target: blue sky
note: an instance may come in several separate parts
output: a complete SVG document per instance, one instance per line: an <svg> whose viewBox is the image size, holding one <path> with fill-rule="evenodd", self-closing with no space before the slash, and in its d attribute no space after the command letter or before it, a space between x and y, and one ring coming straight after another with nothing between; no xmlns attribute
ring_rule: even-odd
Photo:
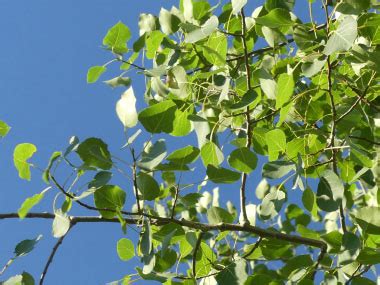
<svg viewBox="0 0 380 285"><path fill-rule="evenodd" d="M32 172L32 183L18 179L16 171L12 165L12 150L18 143L31 142L39 149L32 162L44 167L53 151L64 149L72 135L76 135L83 139L90 137L104 138L112 150L117 152L125 141L122 127L115 114L115 104L123 90L119 89L112 90L102 83L88 85L85 80L87 69L93 65L100 65L110 59L110 54L100 48L102 39L109 27L121 20L130 27L134 35L138 34L137 28L138 14L144 12L151 12L157 14L162 6L167 8L177 5L177 1L167 0L70 0L60 1L38 0L0 0L0 32L2 39L0 63L1 68L0 91L0 119L12 126L10 134L0 142L0 212L15 212L19 207L25 198L40 192L45 186L39 178L40 174L37 170ZM81 225L73 229L57 254L47 276L46 284L103 284L120 278L125 274L134 272L133 268L138 262L123 263L119 260L115 249L117 240L123 236L118 225L96 225ZM0 267L12 256L14 246L23 239L36 237L40 232L44 237L36 249L27 256L16 261L7 272L4 278L28 270L37 280L55 241L51 234L51 222L38 220L9 220L0 222ZM133 84L137 98L142 101L144 86L142 77L133 76ZM51 201L55 194L51 190L46 199L50 202L43 203L34 210L52 211ZM297 11L303 20L307 20L307 8L298 4ZM136 237L136 233L130 230L128 237ZM231 198L232 194L226 194L225 199ZM147 284L142 282L136 284Z"/></svg>

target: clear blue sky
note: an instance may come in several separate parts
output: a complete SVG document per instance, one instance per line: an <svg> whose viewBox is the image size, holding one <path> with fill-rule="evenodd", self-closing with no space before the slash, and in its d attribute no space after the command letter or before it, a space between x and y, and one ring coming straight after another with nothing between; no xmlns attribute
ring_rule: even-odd
<svg viewBox="0 0 380 285"><path fill-rule="evenodd" d="M0 87L0 118L13 127L7 138L0 142L0 212L16 212L25 198L41 191L45 186L39 177L40 173L34 170L32 182L26 182L18 179L16 171L12 165L12 150L18 143L27 142L34 143L39 150L32 161L44 168L52 151L64 149L71 135L76 135L83 139L90 137L105 138L111 149L116 151L125 142L122 127L115 114L114 107L122 89L113 90L101 83L88 85L85 79L88 67L103 63L110 59L110 54L99 48L103 37L109 27L121 20L131 28L135 37L138 33L137 28L138 15L142 12L158 13L161 6L168 8L178 3L172 0L77 0L54 1L47 0L0 0L0 34L2 38L0 64L1 68ZM123 263L119 260L115 249L116 241L123 236L118 225L96 225L81 225L73 229L56 255L47 277L46 284L103 284L120 278L125 274L134 272L133 268L138 262ZM41 233L44 237L36 249L27 256L19 259L13 264L4 277L20 273L24 270L30 272L37 280L56 240L51 236L51 222L38 220L9 220L0 222L0 267L12 256L14 246L21 240L35 237ZM134 76L134 87L137 98L141 100L144 86L141 77ZM43 203L34 210L51 211L52 207L50 202L54 196L53 190L46 198L50 203ZM307 21L307 10L301 0L297 9L298 15ZM137 236L131 230L128 237Z"/></svg>

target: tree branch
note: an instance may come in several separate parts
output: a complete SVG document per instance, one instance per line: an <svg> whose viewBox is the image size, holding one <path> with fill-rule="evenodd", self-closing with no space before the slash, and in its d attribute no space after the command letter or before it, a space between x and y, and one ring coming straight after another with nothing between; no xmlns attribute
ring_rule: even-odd
<svg viewBox="0 0 380 285"><path fill-rule="evenodd" d="M336 128L337 122L337 113L334 98L332 91L332 70L330 54L327 58L327 63L328 91L329 97L331 102L332 118L330 142L329 146L334 147L335 145ZM347 231L345 220L345 215L342 202L339 206L339 210L341 226L344 233L348 232ZM322 1L325 14L326 18L326 29L327 35L329 35L330 29L330 21L327 4L327 1ZM332 149L332 157L333 171L339 176L337 164L337 153L335 149Z"/></svg>
<svg viewBox="0 0 380 285"><path fill-rule="evenodd" d="M177 184L175 188L175 195L172 207L171 214L171 218L173 219L175 215L175 210L179 196L179 184Z"/></svg>
<svg viewBox="0 0 380 285"><path fill-rule="evenodd" d="M264 229L254 226L249 225L233 224L230 223L208 224L181 219L181 220L151 215L143 213L142 215L150 219L152 224L160 226L172 223L177 224L181 226L203 231L204 232L216 230L223 231L237 231L255 234L263 238L269 238L287 241L291 243L310 246L312 247L321 248L327 246L326 243L320 240L307 238L278 232L273 229ZM97 216L69 216L70 220L73 225L79 223L120 223L120 220L116 218L108 219ZM54 219L54 214L48 213L28 213L24 219ZM19 218L17 213L6 213L4 214L0 214L0 219ZM139 224L141 221L137 219L126 218L124 219L127 224ZM121 211L122 214L134 216L138 216L141 214ZM107 209L98 209L94 208L98 211L100 210L104 211ZM113 210L108 210L112 212L117 212Z"/></svg>
<svg viewBox="0 0 380 285"><path fill-rule="evenodd" d="M320 264L324 257L327 251L327 246L324 247L322 247L319 255L317 259L316 263L314 267L314 271L313 271L312 275L313 279L312 277L313 280Z"/></svg>
<svg viewBox="0 0 380 285"><path fill-rule="evenodd" d="M42 273L40 277L39 285L43 285L44 281L45 278L49 268L52 263L54 257L58 249L62 243L64 239L68 234L71 229L74 225L72 224L70 224L70 226L66 234L59 238L52 250L51 254L49 256Z"/></svg>
<svg viewBox="0 0 380 285"><path fill-rule="evenodd" d="M131 152L133 161L132 171L133 181L133 187L134 189L137 206L137 210L139 214L141 212L141 208L138 193L137 179L136 164L136 160L135 153L133 148L130 148Z"/></svg>
<svg viewBox="0 0 380 285"><path fill-rule="evenodd" d="M249 58L248 54L248 50L246 40L247 30L245 18L244 9L241 9L242 25L242 38L241 36L244 51L244 55L245 63L247 87L248 92L252 90L251 81L251 76ZM243 218L243 224L249 224L249 222L246 210L246 186L248 177L248 173L242 173L240 192L240 205ZM250 149L252 142L252 131L251 126L250 109L247 105L245 113L247 127L246 134L246 147Z"/></svg>
<svg viewBox="0 0 380 285"><path fill-rule="evenodd" d="M318 240L292 235L286 234L272 230L263 229L258 227L247 224L239 225L241 224L222 223L214 225L206 224L182 219L180 220L152 215L144 213L135 213L124 211L120 211L121 214L131 216L143 216L149 218L151 222L157 225L163 225L173 223L181 226L199 230L204 232L216 230L223 231L238 231L256 234L257 235L263 238L270 238L282 240L297 244L301 244L321 248L327 246L325 242ZM97 211L106 211L116 213L116 210L103 208L97 208L86 204L78 200L73 200L77 203L87 209ZM51 179L63 194L73 199L73 196L65 191L63 187L59 184L52 175ZM132 219L128 222L134 223L138 223L138 220Z"/></svg>

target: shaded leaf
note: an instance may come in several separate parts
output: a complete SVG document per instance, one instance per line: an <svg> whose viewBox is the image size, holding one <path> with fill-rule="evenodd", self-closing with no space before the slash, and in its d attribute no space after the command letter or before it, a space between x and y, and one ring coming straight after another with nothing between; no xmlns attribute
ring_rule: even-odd
<svg viewBox="0 0 380 285"><path fill-rule="evenodd" d="M110 153L108 150L108 146L101 139L95 138L90 138L81 143L80 143L76 151L86 166L98 168L106 170L110 169L112 166L112 162Z"/></svg>
<svg viewBox="0 0 380 285"><path fill-rule="evenodd" d="M105 209L98 211L101 213L102 217L110 219L116 216L116 211L122 209L125 203L126 198L126 194L120 187L113 185L104 185L96 190L94 194L94 199L96 207L100 209Z"/></svg>

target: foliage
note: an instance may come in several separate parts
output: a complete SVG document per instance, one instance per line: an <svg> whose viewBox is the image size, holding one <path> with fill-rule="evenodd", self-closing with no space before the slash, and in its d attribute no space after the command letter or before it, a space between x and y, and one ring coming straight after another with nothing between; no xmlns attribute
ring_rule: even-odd
<svg viewBox="0 0 380 285"><path fill-rule="evenodd" d="M142 263L136 270L141 279L171 284L290 284L373 284L380 263L379 114L380 18L377 1L347 0L322 2L322 13L326 18L326 23L303 22L294 13L295 0L266 0L265 4L246 14L248 2L240 0L224 1L213 7L207 0L181 0L178 7L167 10L163 8L158 15L140 14L138 38L133 38L128 27L121 22L110 28L102 43L113 59L103 65L90 67L87 76L88 83L93 83L106 74L108 65L118 65L122 73L104 82L112 87L128 87L116 104L116 112L126 132L125 157L120 159L112 155L105 141L98 138L90 138L81 142L73 136L66 151L54 153L43 175L50 187L25 201L17 213L20 218L53 218L53 235L59 239L52 256L72 226L87 222L118 222L128 238L128 228L138 224L139 241L123 237L115 246L120 259L126 262L134 258ZM21 178L30 179L31 158L37 148L31 144L20 144L15 148L14 161ZM65 198L61 206L54 202L54 214L29 212L44 198L44 192L51 188L57 189ZM125 74L132 69L145 78L146 92L135 96L132 79ZM68 169L77 173L69 189L62 185L56 169ZM15 258L31 251L38 238L16 246ZM30 274L24 273L3 284L35 284ZM125 188L112 184L112 178L119 172L123 172L130 185ZM94 217L81 217L74 215L78 206L94 213ZM230 190L237 199L233 202L218 198ZM114 284L127 284L137 276L131 273ZM5 137L10 128L0 120L0 136ZM313 1L308 0L310 15L315 14ZM141 143L141 132L146 132L145 141ZM41 284L49 266L48 262L43 275ZM135 64L139 58L145 65ZM2 218L15 217L5 213ZM269 46L259 48L264 41ZM85 189L81 187L89 176Z"/></svg>

